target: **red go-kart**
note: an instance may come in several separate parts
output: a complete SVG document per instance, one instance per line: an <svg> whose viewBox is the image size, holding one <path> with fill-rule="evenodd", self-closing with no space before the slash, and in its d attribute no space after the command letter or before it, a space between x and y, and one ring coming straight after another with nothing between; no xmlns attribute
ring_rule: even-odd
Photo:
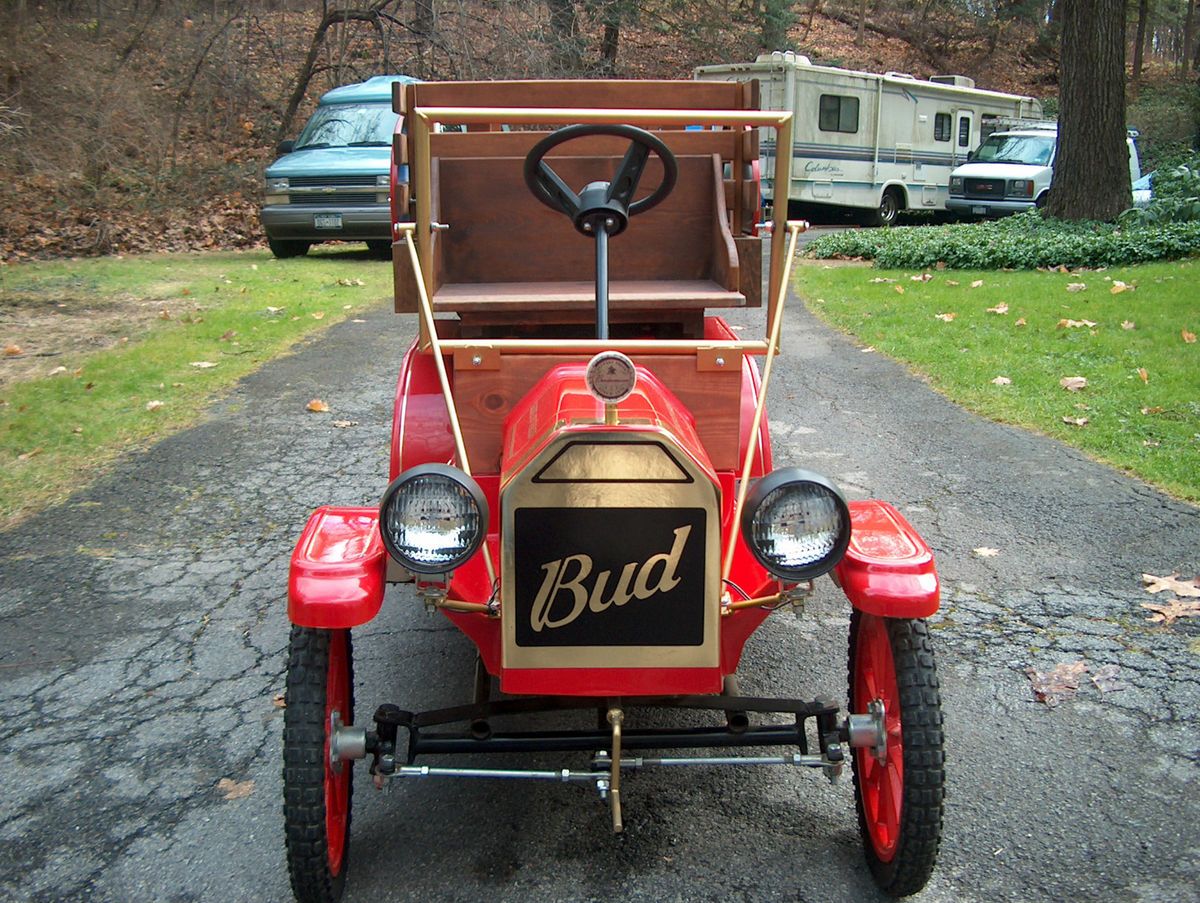
<svg viewBox="0 0 1200 903"><path fill-rule="evenodd" d="M758 135L773 130L777 148L792 146L792 114L758 111L756 85L708 82L587 81L408 84L394 98L406 124L394 152L411 173L414 216L394 226L396 311L418 315L419 336L403 359L396 396L389 481L379 507L322 507L311 515L291 559L288 612L292 622L283 749L286 837L292 886L300 901L336 900L346 879L352 773L361 758L378 784L412 777L553 780L589 785L609 807L613 831L623 830L622 774L656 765L811 767L835 778L850 761L867 863L882 891L901 897L923 888L934 865L942 826L943 742L939 687L926 619L939 607L939 585L930 548L894 507L879 500L850 501L822 474L773 462L764 403L780 341L785 286L800 225L777 209L773 224L758 223ZM396 604L423 604L458 627L477 646L476 694L450 709L420 710L420 699L381 704L369 720L354 713L351 630L378 615L388 583L409 583ZM772 612L800 603L814 579L829 573L851 603L848 711L829 701L740 695L735 676L745 641ZM745 340L715 311L762 305L763 232L771 235L765 337ZM494 753L563 753L559 769L493 768L470 757ZM627 727L625 714L636 707L701 712L684 726ZM576 729L511 730L514 719L577 710ZM788 185L790 158L777 158L774 179Z"/></svg>

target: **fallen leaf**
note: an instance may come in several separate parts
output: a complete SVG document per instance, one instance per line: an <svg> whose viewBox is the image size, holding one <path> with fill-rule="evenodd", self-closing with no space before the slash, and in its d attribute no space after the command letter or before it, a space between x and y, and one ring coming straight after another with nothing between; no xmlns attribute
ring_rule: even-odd
<svg viewBox="0 0 1200 903"><path fill-rule="evenodd" d="M330 410L329 406L322 400L318 398L314 398L308 403L306 407L308 411L317 413L326 412Z"/></svg>
<svg viewBox="0 0 1200 903"><path fill-rule="evenodd" d="M976 557L983 558L993 558L1000 554L998 549L987 547L980 547L972 550L972 552Z"/></svg>
<svg viewBox="0 0 1200 903"><path fill-rule="evenodd" d="M1142 574L1142 580L1147 592L1153 594L1163 591L1169 591L1183 597L1200 598L1200 578L1196 578L1190 581L1181 580L1178 572L1174 572L1166 577L1161 577L1148 574Z"/></svg>
<svg viewBox="0 0 1200 903"><path fill-rule="evenodd" d="M54 376L63 373L67 372L67 368L64 366L59 366L50 371L49 376Z"/></svg>
<svg viewBox="0 0 1200 903"><path fill-rule="evenodd" d="M1119 671L1119 666L1112 664L1099 667L1091 677L1091 681L1101 693L1109 693L1126 689L1127 685L1118 679Z"/></svg>
<svg viewBox="0 0 1200 903"><path fill-rule="evenodd" d="M223 334L219 337L219 341L228 341L237 335L237 331L230 329Z"/></svg>
<svg viewBox="0 0 1200 903"><path fill-rule="evenodd" d="M1010 385L1012 381L1010 378L1003 376L998 376L991 380L991 383L998 386L1003 386Z"/></svg>
<svg viewBox="0 0 1200 903"><path fill-rule="evenodd" d="M936 318L942 321L947 322L952 322L956 317L956 313L952 312L946 313L940 313L935 315Z"/></svg>
<svg viewBox="0 0 1200 903"><path fill-rule="evenodd" d="M1143 415L1154 415L1162 413L1165 409L1160 406L1156 406L1152 407L1142 407L1140 410Z"/></svg>
<svg viewBox="0 0 1200 903"><path fill-rule="evenodd" d="M21 454L17 456L17 460L22 461L27 461L43 452L43 447L36 447L30 451Z"/></svg>
<svg viewBox="0 0 1200 903"><path fill-rule="evenodd" d="M333 420L331 425L337 428L349 428L358 425L358 421L348 420Z"/></svg>
<svg viewBox="0 0 1200 903"><path fill-rule="evenodd" d="M895 281L894 279L883 277L876 277L869 280L869 283L873 284L894 283Z"/></svg>
<svg viewBox="0 0 1200 903"><path fill-rule="evenodd" d="M1060 379L1060 386L1065 389L1072 392L1076 392L1080 391L1087 386L1087 378L1080 376L1073 376Z"/></svg>
<svg viewBox="0 0 1200 903"><path fill-rule="evenodd" d="M311 313L312 319L320 320L324 318L325 314L323 311L316 311Z"/></svg>
<svg viewBox="0 0 1200 903"><path fill-rule="evenodd" d="M1139 377L1144 383L1148 383L1148 371L1144 368L1138 368L1137 372Z"/></svg>
<svg viewBox="0 0 1200 903"><path fill-rule="evenodd" d="M1009 309L1008 305L1005 303L1000 303L994 307L988 308L986 312L1002 315L1007 314Z"/></svg>
<svg viewBox="0 0 1200 903"><path fill-rule="evenodd" d="M19 345L13 344L7 344L4 349L4 356L17 356L23 353L22 349Z"/></svg>
<svg viewBox="0 0 1200 903"><path fill-rule="evenodd" d="M1070 283L1066 285L1066 290L1073 293L1083 291L1087 289L1086 283Z"/></svg>
<svg viewBox="0 0 1200 903"><path fill-rule="evenodd" d="M1194 344L1197 340L1196 334L1185 329L1181 331L1181 337L1186 344Z"/></svg>
<svg viewBox="0 0 1200 903"><path fill-rule="evenodd" d="M961 284L957 281L953 280L945 280L945 284L949 286L957 286Z"/></svg>
<svg viewBox="0 0 1200 903"><path fill-rule="evenodd" d="M932 278L932 274L927 272L925 273L911 276L909 281L920 282L927 282Z"/></svg>
<svg viewBox="0 0 1200 903"><path fill-rule="evenodd" d="M171 316L169 310L163 307L158 315L159 319L166 320L170 320Z"/></svg>
<svg viewBox="0 0 1200 903"><path fill-rule="evenodd" d="M1129 320L1125 320L1120 324L1122 329L1127 331L1135 329L1135 323Z"/></svg>
<svg viewBox="0 0 1200 903"><path fill-rule="evenodd" d="M266 309L268 313L273 315L281 312L285 310L285 307L279 307L267 306Z"/></svg>
<svg viewBox="0 0 1200 903"><path fill-rule="evenodd" d="M860 350L861 353L875 353L876 349L872 346L868 346L861 349Z"/></svg>
<svg viewBox="0 0 1200 903"><path fill-rule="evenodd" d="M1087 417L1072 418L1064 416L1062 420L1065 424L1072 425L1079 427L1082 427L1087 425L1089 421Z"/></svg>
<svg viewBox="0 0 1200 903"><path fill-rule="evenodd" d="M899 294L904 294L905 290L903 286L899 285L894 285L893 287L895 291Z"/></svg>
<svg viewBox="0 0 1200 903"><path fill-rule="evenodd" d="M1125 283L1122 281L1114 280L1110 289L1110 294L1118 294L1128 291L1132 291L1136 288L1134 285Z"/></svg>
<svg viewBox="0 0 1200 903"><path fill-rule="evenodd" d="M1152 612L1146 619L1154 623L1160 623L1164 626L1169 626L1177 619L1181 617L1200 617L1200 602L1189 602L1176 599L1171 599L1164 603L1142 603L1142 607Z"/></svg>
<svg viewBox="0 0 1200 903"><path fill-rule="evenodd" d="M356 318L349 321L352 323L358 324L365 323L366 321L362 319ZM818 299L819 301L824 299Z"/></svg>
<svg viewBox="0 0 1200 903"><path fill-rule="evenodd" d="M192 367L200 369L209 369L217 366L217 363L206 361L195 361L190 364Z"/></svg>
<svg viewBox="0 0 1200 903"><path fill-rule="evenodd" d="M1023 327L1027 325L1026 319L1023 317L1015 321L1014 326L1019 327Z"/></svg>
<svg viewBox="0 0 1200 903"><path fill-rule="evenodd" d="M1073 698L1077 693L1082 674L1088 670L1086 663L1082 661L1072 663L1062 663L1047 671L1040 671L1033 668L1027 668L1025 673L1030 677L1032 688L1036 699L1051 708L1066 700Z"/></svg>
<svg viewBox="0 0 1200 903"><path fill-rule="evenodd" d="M217 788L225 800L229 801L243 798L252 794L254 790L255 782L251 779L239 782L229 778L222 778L217 784Z"/></svg>
<svg viewBox="0 0 1200 903"><path fill-rule="evenodd" d="M274 695L272 701L273 706L277 708L286 708L286 692L279 692Z"/></svg>
<svg viewBox="0 0 1200 903"><path fill-rule="evenodd" d="M1089 320L1077 320L1064 318L1057 322L1056 328L1081 328L1085 327L1089 328L1097 325L1097 323Z"/></svg>
<svg viewBox="0 0 1200 903"><path fill-rule="evenodd" d="M343 286L363 286L366 284L363 280L355 278L342 278L337 280L337 284Z"/></svg>
<svg viewBox="0 0 1200 903"><path fill-rule="evenodd" d="M982 287L984 283L982 279L971 282L970 286L972 289Z"/></svg>
<svg viewBox="0 0 1200 903"><path fill-rule="evenodd" d="M1148 440L1143 440L1142 445L1148 448L1156 448L1161 446L1161 442L1154 440Z"/></svg>
<svg viewBox="0 0 1200 903"><path fill-rule="evenodd" d="M147 402L145 407L147 411L154 411L164 406L164 402L160 400L152 400Z"/></svg>

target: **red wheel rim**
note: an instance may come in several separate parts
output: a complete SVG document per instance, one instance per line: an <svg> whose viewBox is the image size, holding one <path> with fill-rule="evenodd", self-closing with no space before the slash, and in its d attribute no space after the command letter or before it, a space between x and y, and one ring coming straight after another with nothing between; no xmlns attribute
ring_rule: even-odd
<svg viewBox="0 0 1200 903"><path fill-rule="evenodd" d="M325 770L324 793L326 838L329 867L333 875L339 874L344 856L348 815L351 766L349 762L343 763L339 772L330 765L329 753L332 715L336 710L345 724L351 720L349 674L345 631L331 631L329 643L326 686L324 764Z"/></svg>
<svg viewBox="0 0 1200 903"><path fill-rule="evenodd" d="M856 639L853 712L866 713L868 702L878 699L884 703L887 746L885 759L881 763L869 748L857 748L855 752L864 819L875 854L881 862L890 862L895 854L899 835L904 786L902 737L899 694L892 649L887 628L882 618L863 614Z"/></svg>

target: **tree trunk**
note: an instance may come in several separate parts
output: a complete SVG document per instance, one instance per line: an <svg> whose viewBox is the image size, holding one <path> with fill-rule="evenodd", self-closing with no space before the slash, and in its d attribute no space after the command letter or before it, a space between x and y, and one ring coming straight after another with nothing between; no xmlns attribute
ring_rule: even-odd
<svg viewBox="0 0 1200 903"><path fill-rule="evenodd" d="M1140 80L1144 59L1144 51L1146 43L1149 6L1149 0L1139 0L1136 33L1134 41L1132 71L1132 82L1135 87Z"/></svg>
<svg viewBox="0 0 1200 903"><path fill-rule="evenodd" d="M765 0L761 18L760 41L761 46L765 51L783 50L788 48L788 29L792 23L792 0Z"/></svg>
<svg viewBox="0 0 1200 903"><path fill-rule="evenodd" d="M417 77L427 79L430 74L429 56L431 41L435 25L435 14L433 0L415 0L412 30L416 38L417 70Z"/></svg>
<svg viewBox="0 0 1200 903"><path fill-rule="evenodd" d="M1049 216L1069 220L1113 220L1131 201L1129 163L1126 139L1124 77L1125 21L1123 0L1059 0L1062 29L1060 104L1057 151L1047 209Z"/></svg>
<svg viewBox="0 0 1200 903"><path fill-rule="evenodd" d="M1183 35L1182 75L1186 76L1192 64L1193 56L1195 16L1195 0L1188 0Z"/></svg>

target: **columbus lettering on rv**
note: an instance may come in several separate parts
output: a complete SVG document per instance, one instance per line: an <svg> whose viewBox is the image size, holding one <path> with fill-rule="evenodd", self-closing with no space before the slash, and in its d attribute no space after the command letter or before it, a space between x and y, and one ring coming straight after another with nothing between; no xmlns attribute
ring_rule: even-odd
<svg viewBox="0 0 1200 903"><path fill-rule="evenodd" d="M692 528L688 525L674 530L674 541L669 552L652 555L644 562L630 562L624 566L611 593L606 596L606 590L612 577L611 570L599 571L589 583L593 566L591 555L577 554L550 561L541 566L545 574L531 609L531 627L536 632L563 627L574 622L587 610L600 614L614 606L622 606L633 599L648 600L658 594L670 592L681 582L676 572ZM566 605L556 604L560 598L566 601Z"/></svg>
<svg viewBox="0 0 1200 903"><path fill-rule="evenodd" d="M845 174L838 164L827 161L822 161L808 160L804 166L804 172L811 174L817 173L840 176Z"/></svg>

